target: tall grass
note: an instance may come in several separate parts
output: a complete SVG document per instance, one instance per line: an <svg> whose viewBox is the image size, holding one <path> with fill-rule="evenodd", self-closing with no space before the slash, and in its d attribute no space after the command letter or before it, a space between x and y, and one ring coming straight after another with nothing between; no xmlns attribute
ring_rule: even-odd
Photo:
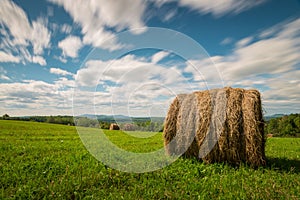
<svg viewBox="0 0 300 200"><path fill-rule="evenodd" d="M179 159L171 165L158 171L140 174L124 173L107 167L90 155L81 142L74 127L58 125L28 122L0 121L0 199L126 199L257 199L299 199L300 183L300 156L300 139L286 138L272 138L267 140L266 149L268 161L268 167L253 169L244 165L233 167L222 164L215 164L207 165L199 162L194 159ZM162 147L162 138L159 134L146 140L132 138L119 131L108 131L104 133L115 143L122 148L137 152L148 152Z"/></svg>

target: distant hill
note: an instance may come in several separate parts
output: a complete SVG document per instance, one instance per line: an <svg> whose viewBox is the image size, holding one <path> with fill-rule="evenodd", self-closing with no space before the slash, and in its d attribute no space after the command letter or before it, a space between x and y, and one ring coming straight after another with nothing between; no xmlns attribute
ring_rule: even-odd
<svg viewBox="0 0 300 200"><path fill-rule="evenodd" d="M84 115L80 115L80 117L86 117L91 119L95 119L95 116L98 120L105 121L114 121L116 119L125 120L129 120L130 118L130 117L122 115L96 115L96 116L93 114L82 114Z"/></svg>
<svg viewBox="0 0 300 200"><path fill-rule="evenodd" d="M141 121L150 121L159 122L164 121L164 117L131 117L123 115L96 115L96 116L99 121L106 122L116 122L114 121L122 122ZM270 119L279 118L285 116L285 114L276 114L272 115L264 116L265 121L269 121ZM86 117L91 119L95 119L95 115L93 114L84 114L79 116L80 117Z"/></svg>
<svg viewBox="0 0 300 200"><path fill-rule="evenodd" d="M273 114L275 115L264 116L265 121L268 121L275 118L279 118L285 116L285 114Z"/></svg>
<svg viewBox="0 0 300 200"><path fill-rule="evenodd" d="M133 122L131 121L138 122L148 121L157 122L162 122L164 121L164 117L131 117L123 115L96 115L96 117L99 121L106 122L116 122L114 121L121 122ZM81 117L86 117L91 119L95 119L95 115L91 114L85 114L80 116Z"/></svg>

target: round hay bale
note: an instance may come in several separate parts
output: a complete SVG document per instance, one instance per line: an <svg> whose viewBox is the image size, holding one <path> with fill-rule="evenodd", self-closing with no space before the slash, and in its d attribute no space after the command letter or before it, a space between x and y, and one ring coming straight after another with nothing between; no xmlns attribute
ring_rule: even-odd
<svg viewBox="0 0 300 200"><path fill-rule="evenodd" d="M165 120L163 137L166 151L169 155L183 156L188 157L196 157L208 163L219 162L225 162L236 165L242 162L245 162L253 166L265 165L265 157L264 124L262 115L260 93L256 90L247 90L238 88L234 89L229 87L225 88L195 92L191 94L182 94L177 96L172 103Z"/></svg>
<svg viewBox="0 0 300 200"><path fill-rule="evenodd" d="M134 124L128 123L124 124L124 126L122 128L122 130L127 131L135 131L136 128Z"/></svg>
<svg viewBox="0 0 300 200"><path fill-rule="evenodd" d="M120 130L120 128L116 123L112 123L111 125L110 123L110 127L109 130Z"/></svg>
<svg viewBox="0 0 300 200"><path fill-rule="evenodd" d="M245 140L246 146L246 159L247 163L255 166L266 165L265 153L265 149L264 126L264 122L262 112L260 93L256 90L248 90L245 91L242 105L243 109L244 132L246 141Z"/></svg>

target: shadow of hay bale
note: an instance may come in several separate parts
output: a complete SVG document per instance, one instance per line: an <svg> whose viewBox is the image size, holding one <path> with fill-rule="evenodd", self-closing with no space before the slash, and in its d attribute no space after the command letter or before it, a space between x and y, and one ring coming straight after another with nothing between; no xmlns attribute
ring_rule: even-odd
<svg viewBox="0 0 300 200"><path fill-rule="evenodd" d="M266 165L265 152L264 123L262 112L260 94L257 90L248 90L237 88L235 89L228 87L227 88L217 89L178 95L170 106L168 113L165 120L164 133L163 135L166 152L170 155L189 157L195 157L207 163L224 162L233 165L238 165L241 163L245 163L254 167Z"/></svg>
<svg viewBox="0 0 300 200"><path fill-rule="evenodd" d="M267 157L267 165L266 167L271 170L281 171L286 172L290 172L300 174L300 160L291 159L283 158Z"/></svg>

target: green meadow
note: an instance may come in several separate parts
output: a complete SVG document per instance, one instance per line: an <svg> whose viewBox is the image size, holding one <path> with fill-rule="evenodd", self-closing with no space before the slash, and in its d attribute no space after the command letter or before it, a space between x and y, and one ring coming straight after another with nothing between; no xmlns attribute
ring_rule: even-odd
<svg viewBox="0 0 300 200"><path fill-rule="evenodd" d="M42 123L0 120L0 184L1 188L0 199L300 199L300 138L267 138L266 151L268 162L267 166L255 169L245 165L234 167L224 164L205 164L193 159L180 158L172 164L158 171L137 174L117 171L106 166L92 156L81 142L75 127L71 126ZM163 147L162 132L146 139L134 138L119 131L104 131L107 137L121 148L134 152L150 152Z"/></svg>

